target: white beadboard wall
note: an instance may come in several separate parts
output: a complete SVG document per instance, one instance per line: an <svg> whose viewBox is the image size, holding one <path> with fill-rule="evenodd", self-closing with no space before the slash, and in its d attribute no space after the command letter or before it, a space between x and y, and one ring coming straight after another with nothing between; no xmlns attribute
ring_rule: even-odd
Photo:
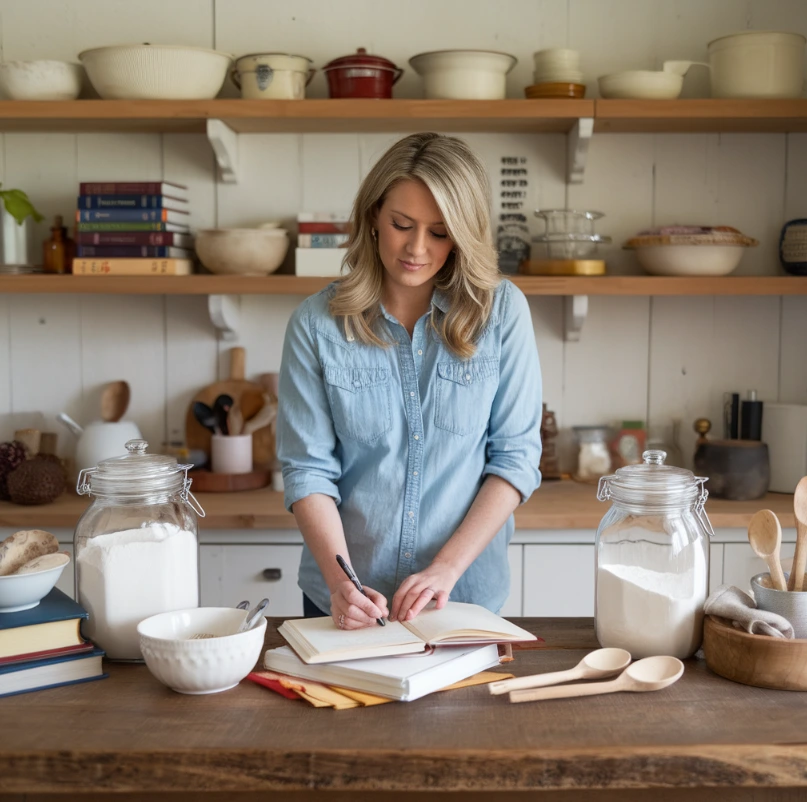
<svg viewBox="0 0 807 802"><path fill-rule="evenodd" d="M807 31L807 4L802 0L410 0L405 5L367 0L145 0L0 0L0 45L2 60L49 58L73 60L83 48L126 42L177 43L215 48L239 55L277 50L307 54L317 68L362 46L408 68L395 90L397 97L419 97L420 80L405 62L418 51L462 47L501 50L515 54L520 61L508 78L508 96L520 98L531 79L533 51L563 45L580 50L590 96L597 96L596 76L625 68L659 68L665 59L706 60L706 43L716 36L747 28ZM807 299L801 297L593 298L580 342L563 342L561 298L530 299L543 369L545 398L563 427L631 418L667 425L674 416L683 419L682 447L690 455L695 440L691 422L703 414L718 422L723 391L756 388L763 400L807 403ZM738 274L779 274L776 250L779 229L786 220L807 215L807 135L594 135L583 185L566 185L566 138L561 135L465 135L486 163L495 186L502 156L524 156L530 169L527 208L567 206L598 209L607 215L598 228L616 242L606 253L612 273L641 273L632 254L618 244L643 227L680 222L731 224L762 241L743 258ZM132 385L131 416L153 444L183 439L185 410L196 389L228 374L227 349L209 320L205 297L73 295L0 297L0 441L9 438L17 426L34 425L60 431L61 453L70 453L73 439L54 419L60 410L85 423L97 417L100 389L105 381L124 378ZM78 181L171 179L191 186L193 226L250 226L272 218L292 223L298 210L347 210L363 175L397 135L245 135L240 138L241 178L237 185L220 185L206 138L193 135L5 134L0 145L0 178L4 186L25 189L45 216L73 216ZM241 297L242 326L237 344L247 347L247 375L278 370L285 324L301 297ZM684 96L708 96L707 71L695 68L686 78ZM309 96L328 96L321 70L309 86ZM48 234L46 223L36 229L36 242ZM237 94L228 84L221 94Z"/></svg>

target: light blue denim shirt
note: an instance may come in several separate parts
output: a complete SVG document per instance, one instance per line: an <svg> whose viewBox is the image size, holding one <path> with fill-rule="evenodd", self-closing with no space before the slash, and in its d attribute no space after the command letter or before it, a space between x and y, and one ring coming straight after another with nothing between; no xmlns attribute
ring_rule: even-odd
<svg viewBox="0 0 807 802"><path fill-rule="evenodd" d="M313 493L333 496L338 506L352 563L361 582L383 593L389 602L405 577L425 569L462 522L487 474L499 475L511 484L525 501L540 484L541 373L530 313L524 293L504 279L496 291L492 314L477 343L474 357L464 361L448 350L430 324L429 315L441 315L447 310L447 298L435 290L429 312L416 322L412 338L394 317L383 311L392 344L387 349L350 340L328 310L332 286L305 300L294 312L286 332L279 383L278 456L282 465L286 507ZM512 516L454 586L450 600L477 603L497 613L509 593L508 545L515 527ZM330 592L310 551L304 547L298 585L321 610L330 610Z"/></svg>

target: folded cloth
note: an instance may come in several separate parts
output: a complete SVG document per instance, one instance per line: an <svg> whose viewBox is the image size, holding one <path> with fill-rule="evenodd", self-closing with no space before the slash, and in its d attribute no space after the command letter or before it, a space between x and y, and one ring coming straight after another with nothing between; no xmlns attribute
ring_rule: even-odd
<svg viewBox="0 0 807 802"><path fill-rule="evenodd" d="M751 596L735 586L723 585L713 591L704 604L704 613L729 620L735 628L744 629L750 633L788 639L794 639L794 630L789 621L779 614L758 609L754 600Z"/></svg>

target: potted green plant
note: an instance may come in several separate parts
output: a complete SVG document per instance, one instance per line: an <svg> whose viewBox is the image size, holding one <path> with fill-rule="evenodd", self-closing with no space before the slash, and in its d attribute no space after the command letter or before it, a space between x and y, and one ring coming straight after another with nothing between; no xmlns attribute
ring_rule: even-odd
<svg viewBox="0 0 807 802"><path fill-rule="evenodd" d="M33 263L31 256L31 243L30 218L37 222L41 222L45 219L36 209L24 191L17 189L0 189L0 199L2 203L2 263L9 265L29 265Z"/></svg>

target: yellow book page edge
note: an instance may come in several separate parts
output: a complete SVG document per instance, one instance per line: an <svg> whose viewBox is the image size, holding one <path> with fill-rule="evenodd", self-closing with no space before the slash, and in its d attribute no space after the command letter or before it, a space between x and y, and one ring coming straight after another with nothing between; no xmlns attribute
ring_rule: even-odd
<svg viewBox="0 0 807 802"><path fill-rule="evenodd" d="M440 691L452 690L486 684L501 680L513 678L515 675L510 673L500 672L484 671L441 689Z"/></svg>

